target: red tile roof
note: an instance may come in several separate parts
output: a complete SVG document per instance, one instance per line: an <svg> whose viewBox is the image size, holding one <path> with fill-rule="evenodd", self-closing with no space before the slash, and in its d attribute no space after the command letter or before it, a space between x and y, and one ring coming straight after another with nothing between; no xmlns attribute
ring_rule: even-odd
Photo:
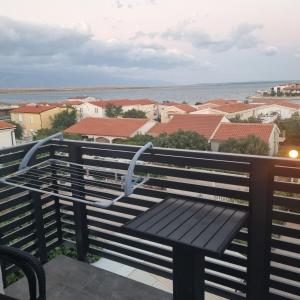
<svg viewBox="0 0 300 300"><path fill-rule="evenodd" d="M226 140L230 138L234 138L238 139L247 137L247 136L252 134L262 139L266 142L268 142L273 129L275 125L273 124L264 124L242 123L222 123L218 128L211 139L213 140L222 141Z"/></svg>
<svg viewBox="0 0 300 300"><path fill-rule="evenodd" d="M0 130L5 129L11 129L16 127L12 124L8 122L0 120Z"/></svg>
<svg viewBox="0 0 300 300"><path fill-rule="evenodd" d="M192 106L188 104L175 104L177 105L173 105L173 106L186 112L188 113L198 110Z"/></svg>
<svg viewBox="0 0 300 300"><path fill-rule="evenodd" d="M262 106L264 104L253 104L239 103L236 103L232 104L227 104L215 107L215 109L221 111L229 113L232 113L246 110L258 107L258 106Z"/></svg>
<svg viewBox="0 0 300 300"><path fill-rule="evenodd" d="M18 108L14 109L9 112L14 113L28 113L39 114L46 111L53 109L57 107L57 105L25 105Z"/></svg>
<svg viewBox="0 0 300 300"><path fill-rule="evenodd" d="M190 131L194 131L204 136L209 139L223 118L223 115L214 115L205 114L201 115L176 115L167 123L160 123L154 126L149 132L154 135L158 135L162 133L168 133L168 134L176 132L179 130Z"/></svg>
<svg viewBox="0 0 300 300"><path fill-rule="evenodd" d="M255 102L265 104L263 105L267 105L266 106L275 104L281 106L296 109L300 109L300 104L298 103L294 103L287 101L289 100L283 99L266 99L260 98L258 99L254 99Z"/></svg>
<svg viewBox="0 0 300 300"><path fill-rule="evenodd" d="M118 137L129 137L145 124L148 122L148 119L124 118L85 118L76 124L72 126L65 130L66 133L77 133L83 135L105 136Z"/></svg>

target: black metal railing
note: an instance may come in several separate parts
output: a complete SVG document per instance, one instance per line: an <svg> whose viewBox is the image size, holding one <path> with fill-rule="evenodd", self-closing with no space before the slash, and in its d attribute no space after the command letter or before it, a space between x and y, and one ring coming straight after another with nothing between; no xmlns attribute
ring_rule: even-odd
<svg viewBox="0 0 300 300"><path fill-rule="evenodd" d="M170 247L127 234L122 230L122 225L168 196L178 196L199 201L226 202L231 206L249 208L250 218L247 226L241 230L222 257L206 257L205 264L206 291L231 299L298 299L300 295L300 188L298 181L300 174L300 162L286 159L169 149L154 148L142 155L142 164L137 165L136 172L151 174L146 186L136 189L134 195L124 198L108 209L100 209L46 195L42 196L19 189L5 186L1 186L0 207L0 225L1 243L23 249L39 257L43 263L47 261L47 254L56 247L65 243L77 248L78 259L85 261L88 253L99 255L168 278L172 278L172 252ZM118 170L126 170L130 161L137 149L135 146L102 144L70 141L58 141L41 147L36 162L45 160L50 157L89 165L106 167ZM32 145L25 145L0 151L0 176L12 173L17 170L19 162ZM119 188L112 186L110 191L106 188L97 190L98 194L104 196ZM15 266L7 264L4 268L4 277L17 269Z"/></svg>

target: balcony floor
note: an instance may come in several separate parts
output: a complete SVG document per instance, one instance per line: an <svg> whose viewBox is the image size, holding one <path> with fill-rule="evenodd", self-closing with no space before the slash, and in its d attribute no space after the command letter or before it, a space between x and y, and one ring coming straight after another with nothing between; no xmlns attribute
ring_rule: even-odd
<svg viewBox="0 0 300 300"><path fill-rule="evenodd" d="M115 274L75 260L62 255L47 263L44 267L46 272L47 284L47 300L56 300L60 299L69 300L101 300L151 300L172 300L172 295L157 289L127 278ZM24 278L6 289L6 294L19 299L24 299L28 298L28 287L27 280Z"/></svg>

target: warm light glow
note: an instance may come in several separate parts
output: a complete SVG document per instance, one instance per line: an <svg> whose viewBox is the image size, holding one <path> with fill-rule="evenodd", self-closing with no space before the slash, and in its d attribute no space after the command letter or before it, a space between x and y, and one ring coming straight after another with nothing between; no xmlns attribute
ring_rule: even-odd
<svg viewBox="0 0 300 300"><path fill-rule="evenodd" d="M297 158L299 154L297 150L290 150L289 153L289 157L292 158Z"/></svg>

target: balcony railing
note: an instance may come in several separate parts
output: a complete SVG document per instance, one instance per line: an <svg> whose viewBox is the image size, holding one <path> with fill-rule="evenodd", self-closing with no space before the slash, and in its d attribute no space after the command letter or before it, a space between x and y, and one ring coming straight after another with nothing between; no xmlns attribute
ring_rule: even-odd
<svg viewBox="0 0 300 300"><path fill-rule="evenodd" d="M134 194L121 200L116 204L107 209L100 209L46 195L42 196L16 188L1 185L0 204L0 225L1 243L20 248L37 256L43 263L47 262L49 252L64 243L76 247L79 260L85 261L88 253L99 255L167 278L172 278L172 248L125 233L121 226L169 195L198 201L225 202L230 206L248 208L251 215L247 226L241 230L221 258L217 256L205 257L205 281L207 291L229 299L300 299L300 186L298 182L300 175L300 162L287 159L158 148L154 148L142 155L142 163L137 166L136 171L143 173L150 173L150 180L143 186L136 189ZM115 145L68 141L53 141L39 149L36 162L54 158L88 165L105 167L117 170L126 170L130 161L137 149L135 146ZM9 174L17 170L20 161L33 144L28 144L0 151L0 177ZM12 265L6 265L3 271L3 278L15 271L16 267ZM110 191L98 190L99 195L104 195Z"/></svg>

